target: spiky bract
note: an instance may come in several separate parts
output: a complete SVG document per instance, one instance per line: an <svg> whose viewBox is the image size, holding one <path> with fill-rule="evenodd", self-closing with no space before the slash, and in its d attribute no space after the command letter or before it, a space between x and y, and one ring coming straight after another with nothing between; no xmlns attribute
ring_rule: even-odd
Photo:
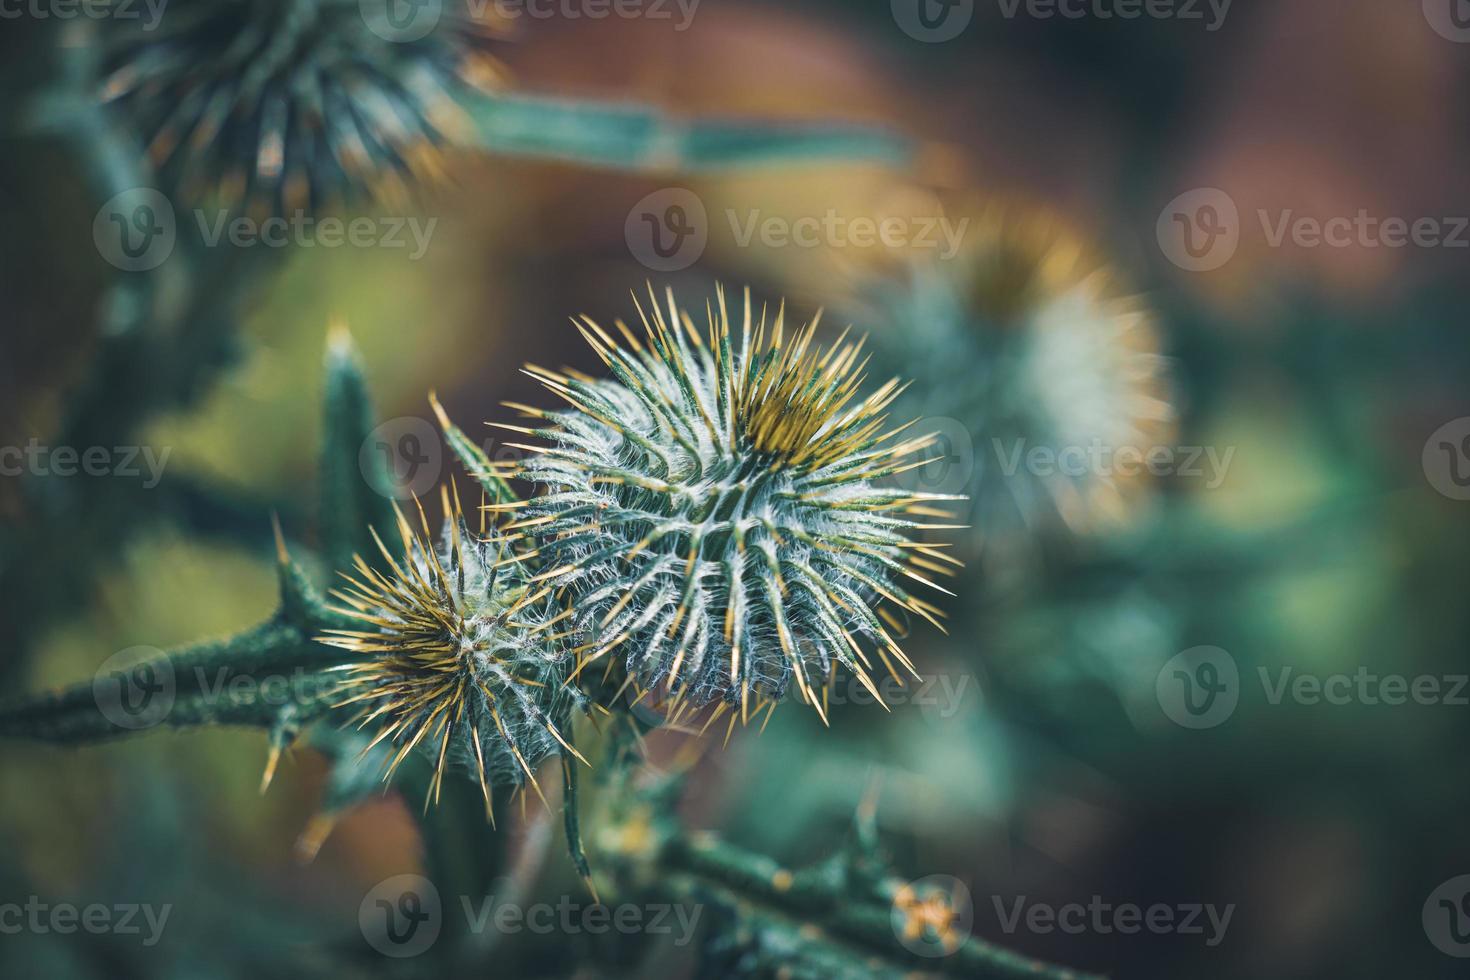
<svg viewBox="0 0 1470 980"><path fill-rule="evenodd" d="M377 571L359 556L347 588L334 594L370 629L331 631L322 641L366 656L360 663L346 667L341 706L359 705L358 724L374 734L374 745L386 740L396 747L385 772L385 780L414 749L422 749L436 763L431 792L436 796L448 765L462 764L477 776L489 808L492 786L533 784L536 764L561 751L575 754L561 730L580 696L564 683L567 658L552 632L558 618L548 612L549 590L528 581L519 562L509 562L498 538L470 533L455 508L449 513L438 549L429 546L426 522L421 536L400 515L401 557L382 549L388 572Z"/></svg>
<svg viewBox="0 0 1470 980"><path fill-rule="evenodd" d="M1075 531L1126 516L1144 486L1132 454L1167 445L1174 432L1167 369L1149 311L1139 299L1120 290L1111 271L1091 256L1078 237L1049 216L1022 214L991 207L969 222L963 250L953 258L907 255L897 275L890 269L871 277L861 289L867 304L859 316L876 324L874 338L886 364L924 382L900 405L916 415L957 420L972 443L974 470L966 489L972 501L971 523L979 540L1006 539L1056 518ZM938 467L930 475L949 490Z"/></svg>
<svg viewBox="0 0 1470 980"><path fill-rule="evenodd" d="M900 440L883 413L902 388L893 380L862 398L861 342L821 349L814 344L815 323L789 334L783 312L757 314L746 294L742 322L732 328L723 291L700 329L669 293L663 306L651 292L640 339L619 320L622 344L585 317L578 328L615 376L607 381L531 367L530 372L573 407L553 414L513 404L545 425L523 431L552 441L512 473L545 488L543 495L516 506L513 524L532 544L546 580L570 606L579 641L579 673L618 651L627 683L640 692L660 687L681 707L719 702L719 711L738 706L740 717L783 698L791 681L825 719L821 690L841 664L872 691L870 649L892 673L912 666L894 641L895 609L934 619L937 609L906 591L900 580L932 585L920 572L943 571L952 560L936 547L908 539L923 523L938 495L916 494L880 484L913 463L928 443L925 436Z"/></svg>
<svg viewBox="0 0 1470 980"><path fill-rule="evenodd" d="M250 205L253 210L317 209L365 196L397 202L408 184L440 174L442 149L468 128L456 100L463 92L496 88L502 73L486 47L500 33L496 25L455 4L445 4L428 33L394 38L386 0L195 0L170 7L154 26L115 18L108 39L104 98L117 101L142 135L165 180L194 201L216 192L225 206Z"/></svg>

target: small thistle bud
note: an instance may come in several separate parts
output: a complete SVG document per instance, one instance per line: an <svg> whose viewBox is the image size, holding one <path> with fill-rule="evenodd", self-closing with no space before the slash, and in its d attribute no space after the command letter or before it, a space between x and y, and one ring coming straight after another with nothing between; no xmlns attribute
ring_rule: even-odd
<svg viewBox="0 0 1470 980"><path fill-rule="evenodd" d="M747 291L741 325L732 328L722 290L702 332L668 292L666 309L650 291L650 314L639 305L644 338L617 321L625 346L587 317L577 326L614 377L605 381L532 367L529 372L573 407L553 414L511 405L547 423L538 429L510 427L553 442L512 473L544 488L545 493L521 505L507 530L520 529L530 540L546 580L569 602L579 642L577 673L619 650L628 683L643 692L663 683L677 705L734 707L741 718L784 697L791 682L825 720L821 690L842 665L876 696L864 641L892 673L913 667L894 641L895 611L911 612L937 623L938 609L905 591L904 580L938 589L920 570L943 571L952 560L936 546L909 540L940 497L882 485L928 445L926 436L899 440L883 413L903 389L894 379L862 399L861 343L814 346L815 321L790 335L781 312L756 316Z"/></svg>
<svg viewBox="0 0 1470 980"><path fill-rule="evenodd" d="M502 73L485 48L499 33L493 22L445 7L427 33L395 37L386 13L392 0L200 0L145 26L118 21L108 40L103 98L117 101L136 126L165 179L195 200L215 190L226 206L258 201L268 210L307 209L364 195L393 201L402 197L405 184L439 174L441 148L468 127L455 99L465 91L495 87Z"/></svg>
<svg viewBox="0 0 1470 980"><path fill-rule="evenodd" d="M991 208L969 223L964 251L952 258L915 257L896 275L872 276L862 291L867 308L860 316L882 326L874 338L884 362L924 382L901 406L917 415L954 417L966 428L974 445L974 472L968 486L976 538L988 541L1011 538L1054 517L1076 532L1126 515L1143 482L1117 465L1119 449L1146 452L1172 438L1174 413L1168 397L1167 368L1148 309L1137 298L1120 292L1110 270L1091 257L1078 239L1045 216L1014 216ZM1033 466L1029 454L1039 449L1051 454L1047 465Z"/></svg>
<svg viewBox="0 0 1470 980"><path fill-rule="evenodd" d="M385 781L412 750L422 749L436 764L430 792L436 798L449 765L465 766L477 776L489 809L492 786L535 785L534 768L558 751L578 755L559 730L581 697L565 682L562 656L551 632L556 617L546 614L548 590L528 581L519 563L509 563L498 539L470 533L455 505L447 517L439 548L430 547L426 521L421 536L399 515L403 555L396 559L379 543L389 573L379 572L357 556L355 575L344 575L350 586L332 594L350 608L344 611L372 627L367 630L331 630L321 641L363 655L363 661L346 667L341 706L360 705L357 724L374 734L373 746L386 740L397 749L386 766Z"/></svg>

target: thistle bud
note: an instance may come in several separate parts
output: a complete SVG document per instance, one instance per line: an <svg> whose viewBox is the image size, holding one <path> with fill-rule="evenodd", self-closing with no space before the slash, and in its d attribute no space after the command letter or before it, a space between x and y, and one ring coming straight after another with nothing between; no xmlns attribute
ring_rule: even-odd
<svg viewBox="0 0 1470 980"><path fill-rule="evenodd" d="M532 367L528 371L571 406L553 413L513 404L541 424L534 428L511 427L551 441L510 472L545 491L528 502L510 505L517 517L505 530L520 532L543 569L536 578L555 587L579 638L576 673L621 662L623 681L643 693L659 686L679 705L734 707L742 718L783 699L793 682L802 700L826 718L821 689L845 668L881 702L871 677L876 659L895 676L914 669L895 639L909 613L937 623L938 608L908 592L910 587L940 588L928 577L958 563L937 545L914 540L945 495L913 493L889 484L892 477L921 460L929 439L890 425L885 411L903 389L895 379L864 396L862 342L817 346L815 322L791 332L782 311L755 310L748 293L733 325L722 291L700 327L669 293L663 306L651 291L640 334L617 321L621 343L588 317L578 321L579 330L613 375L608 381Z"/></svg>

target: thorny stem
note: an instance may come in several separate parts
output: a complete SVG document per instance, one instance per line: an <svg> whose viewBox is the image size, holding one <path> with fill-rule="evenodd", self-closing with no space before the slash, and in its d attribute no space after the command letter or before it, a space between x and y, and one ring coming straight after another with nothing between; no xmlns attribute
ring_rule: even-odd
<svg viewBox="0 0 1470 980"><path fill-rule="evenodd" d="M956 936L953 952L941 958L923 958L902 945L895 930L896 900L907 883L892 871L879 849L875 804L866 803L858 810L850 840L834 854L805 868L787 868L769 856L744 849L709 832L691 832L683 828L676 812L683 773L644 780L631 758L633 733L616 727L611 752L613 768L595 836L599 877L607 877L621 891L654 893L669 901L709 906L721 924L707 942L731 943L740 950L744 966L753 963L792 978L832 976L871 977L957 976L1009 980L1097 980L1093 975L1038 961L972 936Z"/></svg>
<svg viewBox="0 0 1470 980"><path fill-rule="evenodd" d="M680 834L668 843L661 858L669 889L691 898L718 896L720 904L734 905L743 916L754 919L762 931L786 934L801 947L828 945L827 955L860 963L865 974L911 974L921 962L938 973L989 978L1048 978L1052 980L1087 980L1091 975L1032 959L972 936L943 959L922 961L901 946L894 932L892 899L904 882L888 875L873 883L886 902L877 901L858 880L854 861L862 862L849 850L804 869L788 870L769 857L739 848L710 834Z"/></svg>
<svg viewBox="0 0 1470 980"><path fill-rule="evenodd" d="M151 723L179 727L221 724L273 729L286 724L294 732L330 709L335 680L322 670L344 661L343 654L312 639L325 627L341 624L339 616L324 605L298 567L283 557L279 566L281 606L270 619L231 638L192 645L163 657L128 667L105 681L148 698L167 692L150 705L161 709ZM102 709L99 699L99 680L0 706L0 735L63 744L85 743L119 737L133 732ZM282 680L286 689L279 692L269 681ZM257 681L238 687L239 678Z"/></svg>

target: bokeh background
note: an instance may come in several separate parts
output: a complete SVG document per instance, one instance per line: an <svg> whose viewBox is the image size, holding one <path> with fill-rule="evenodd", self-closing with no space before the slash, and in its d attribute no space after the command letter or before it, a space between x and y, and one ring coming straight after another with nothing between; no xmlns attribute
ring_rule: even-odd
<svg viewBox="0 0 1470 980"><path fill-rule="evenodd" d="M796 707L704 755L685 806L686 820L797 864L817 858L870 790L900 868L959 878L973 895L976 934L1048 960L1124 978L1462 976L1470 944L1435 942L1436 888L1468 872L1470 706L1453 678L1468 673L1470 503L1456 498L1465 431L1437 432L1470 414L1469 232L1435 246L1272 244L1256 214L1435 219L1449 236L1470 211L1470 38L1450 1L1236 0L1222 19L1069 17L968 0L949 7L942 42L905 31L905 4L701 0L690 17L526 17L498 52L517 88L580 98L634 100L683 113L874 123L917 141L909 166L841 160L723 171L635 173L466 152L454 157L450 183L416 199L413 214L438 222L422 259L379 248L293 248L267 255L180 255L142 296L94 247L98 159L139 152L74 77L75 26L27 15L4 25L5 145L0 164L0 442L168 447L163 481L0 477L0 675L9 694L87 679L117 650L178 644L250 626L274 604L270 513L306 547L313 542L322 358L330 322L349 325L384 419L429 419L428 390L492 452L508 451L481 419L510 419L502 400L547 404L521 364L595 366L568 318L632 316L629 290L670 285L697 309L717 281L787 307L901 346L905 329L859 295L871 252L828 240L813 248L739 243L725 215L885 217L977 199L1059 215L1150 310L1177 415L1171 443L1234 453L1219 481L1160 476L1118 522L1037 528L1023 546L970 548L944 636L918 623L906 647L925 675L943 680L933 703L840 707L829 728ZM263 734L216 730L154 735L76 751L7 743L0 758L0 899L174 904L162 941L146 950L122 936L0 934L0 971L19 977L302 975L356 937L358 902L377 880L419 867L419 842L409 806L392 793L343 817L311 862L296 847L323 794L324 764L307 748L294 753L262 797ZM1026 902L1234 907L1225 936L1006 928L996 908ZM1198 730L1171 722L1158 694L1165 665L1196 647L1220 648L1238 668L1239 704L1225 721ZM1172 201L1200 188L1221 191L1238 207L1238 247L1210 272L1182 269L1157 231ZM1398 675L1442 680L1437 704L1270 702L1259 676ZM703 205L705 244L687 268L652 269L636 233L639 203L679 189ZM634 975L639 968L587 965L571 940L521 935L497 976ZM107 336L120 308L146 302L165 341L119 352ZM527 886L554 897L576 880L555 846ZM959 426L950 445L957 468L991 451L983 432ZM696 975L689 950L666 950L659 972ZM430 448L443 481L458 473L441 447ZM532 816L503 832L543 835Z"/></svg>

